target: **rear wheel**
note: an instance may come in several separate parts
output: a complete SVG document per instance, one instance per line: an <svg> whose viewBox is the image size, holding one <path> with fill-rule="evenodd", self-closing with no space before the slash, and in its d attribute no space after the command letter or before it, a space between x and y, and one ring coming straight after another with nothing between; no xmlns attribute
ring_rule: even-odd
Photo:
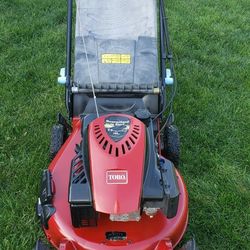
<svg viewBox="0 0 250 250"><path fill-rule="evenodd" d="M173 162L173 164L177 167L178 167L180 159L180 141L179 132L177 126L173 125L169 125L165 128L164 133L164 149L167 160L168 159Z"/></svg>
<svg viewBox="0 0 250 250"><path fill-rule="evenodd" d="M51 160L53 160L56 155L64 143L67 137L67 132L66 128L62 125L61 124L57 124L52 127L51 136L50 153L49 155Z"/></svg>

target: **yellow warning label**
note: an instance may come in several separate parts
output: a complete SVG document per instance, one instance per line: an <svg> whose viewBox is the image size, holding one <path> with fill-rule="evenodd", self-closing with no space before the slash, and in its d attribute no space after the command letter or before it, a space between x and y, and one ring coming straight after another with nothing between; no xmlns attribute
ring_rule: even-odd
<svg viewBox="0 0 250 250"><path fill-rule="evenodd" d="M129 54L102 54L102 64L130 64L131 62L131 55Z"/></svg>

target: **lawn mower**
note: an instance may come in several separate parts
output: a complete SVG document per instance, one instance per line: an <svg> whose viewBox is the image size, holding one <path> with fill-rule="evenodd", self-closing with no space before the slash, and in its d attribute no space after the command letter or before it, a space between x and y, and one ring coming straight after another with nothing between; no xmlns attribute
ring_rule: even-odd
<svg viewBox="0 0 250 250"><path fill-rule="evenodd" d="M196 244L194 239L180 245L188 223L188 195L183 179L178 171L179 157L179 135L177 127L173 125L173 101L176 90L176 81L172 53L170 47L168 25L163 0L76 0L75 52L74 77L71 73L73 2L68 0L67 13L67 45L66 68L61 69L58 83L65 85L65 102L69 117L68 120L58 113L58 123L52 127L50 154L51 162L48 169L42 172L41 189L36 207L36 211L47 239L54 248L62 250L167 250L176 249L197 250ZM43 241L37 240L35 250L50 249Z"/></svg>

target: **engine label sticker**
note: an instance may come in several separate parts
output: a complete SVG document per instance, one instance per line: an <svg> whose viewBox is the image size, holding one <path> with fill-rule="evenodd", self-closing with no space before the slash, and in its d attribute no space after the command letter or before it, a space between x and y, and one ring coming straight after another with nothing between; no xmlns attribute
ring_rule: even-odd
<svg viewBox="0 0 250 250"><path fill-rule="evenodd" d="M131 55L129 54L102 54L102 64L131 64Z"/></svg>
<svg viewBox="0 0 250 250"><path fill-rule="evenodd" d="M126 117L118 116L111 116L105 119L105 121L104 126L106 130L107 133L113 141L117 142L124 138L124 137L127 133L129 131L130 125L130 119Z"/></svg>
<svg viewBox="0 0 250 250"><path fill-rule="evenodd" d="M128 184L128 171L124 170L110 170L106 172L106 183L109 184L118 184L123 185Z"/></svg>

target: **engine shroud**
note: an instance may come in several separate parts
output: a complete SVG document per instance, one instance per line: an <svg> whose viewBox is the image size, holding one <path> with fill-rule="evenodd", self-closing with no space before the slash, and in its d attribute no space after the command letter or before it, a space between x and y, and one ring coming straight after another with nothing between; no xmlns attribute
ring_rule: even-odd
<svg viewBox="0 0 250 250"><path fill-rule="evenodd" d="M145 160L146 140L145 125L139 120L131 116L118 114L114 115L107 115L96 119L89 124L88 129L88 158L90 171L92 192L94 207L96 211L109 214L121 214L139 211L140 207Z"/></svg>

